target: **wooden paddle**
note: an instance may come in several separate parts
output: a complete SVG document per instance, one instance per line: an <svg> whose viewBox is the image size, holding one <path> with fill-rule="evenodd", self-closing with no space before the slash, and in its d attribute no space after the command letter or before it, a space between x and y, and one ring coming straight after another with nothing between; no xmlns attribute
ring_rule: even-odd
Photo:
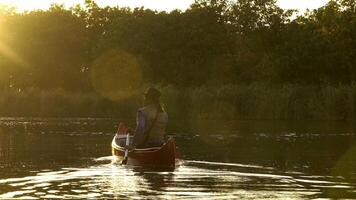
<svg viewBox="0 0 356 200"><path fill-rule="evenodd" d="M125 124L120 122L117 130L117 136L124 135L126 134L126 147L128 147L130 143L130 132L131 132L125 125ZM128 149L125 150L124 158L121 163L122 164L127 164L128 160Z"/></svg>
<svg viewBox="0 0 356 200"><path fill-rule="evenodd" d="M127 164L128 160L128 156L129 150L128 148L125 150L125 153L124 158L121 163L122 165ZM127 147L129 146L130 142L130 134L131 133L127 132L126 139L126 147Z"/></svg>

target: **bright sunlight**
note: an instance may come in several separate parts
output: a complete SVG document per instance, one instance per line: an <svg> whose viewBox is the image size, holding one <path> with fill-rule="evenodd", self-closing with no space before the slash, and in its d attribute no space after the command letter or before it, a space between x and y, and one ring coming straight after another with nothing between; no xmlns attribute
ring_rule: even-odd
<svg viewBox="0 0 356 200"><path fill-rule="evenodd" d="M97 0L96 3L101 6L113 6L138 7L144 7L156 10L164 10L168 11L176 9L186 10L193 1L194 0L109 0ZM84 0L0 0L0 4L4 4L15 7L21 12L26 10L43 9L47 9L53 3L64 4L67 8L75 4L83 4ZM328 0L301 0L297 1L289 0L277 0L278 4L283 8L294 9L299 9L300 11L304 11L308 8L310 9L314 9L324 5Z"/></svg>
<svg viewBox="0 0 356 200"><path fill-rule="evenodd" d="M356 0L0 0L0 199L202 199L206 200L225 199L356 199Z"/></svg>

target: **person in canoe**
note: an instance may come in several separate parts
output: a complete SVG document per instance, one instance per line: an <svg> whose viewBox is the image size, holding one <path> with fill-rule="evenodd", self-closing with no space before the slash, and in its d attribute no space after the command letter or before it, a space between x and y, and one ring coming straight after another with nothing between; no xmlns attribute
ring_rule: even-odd
<svg viewBox="0 0 356 200"><path fill-rule="evenodd" d="M161 93L156 88L151 87L146 90L144 94L143 107L138 109L136 119L137 124L134 133L132 144L126 147L130 149L141 148L158 147L164 145L164 134L166 126L168 122L168 115L161 104L160 99Z"/></svg>

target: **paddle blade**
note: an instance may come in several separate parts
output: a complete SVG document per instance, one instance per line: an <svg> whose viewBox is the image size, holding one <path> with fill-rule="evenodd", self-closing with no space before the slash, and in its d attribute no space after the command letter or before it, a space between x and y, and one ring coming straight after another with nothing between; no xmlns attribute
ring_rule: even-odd
<svg viewBox="0 0 356 200"><path fill-rule="evenodd" d="M126 134L128 129L124 124L120 122L117 130L117 135L122 135Z"/></svg>
<svg viewBox="0 0 356 200"><path fill-rule="evenodd" d="M128 157L125 157L122 161L121 163L122 165L126 165L128 161Z"/></svg>

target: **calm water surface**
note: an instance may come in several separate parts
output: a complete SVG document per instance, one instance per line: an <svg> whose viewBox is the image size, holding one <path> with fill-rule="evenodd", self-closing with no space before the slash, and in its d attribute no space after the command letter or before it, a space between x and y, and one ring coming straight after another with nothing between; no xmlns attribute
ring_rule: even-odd
<svg viewBox="0 0 356 200"><path fill-rule="evenodd" d="M331 122L294 122L272 121L195 121L171 123L168 132L174 137L182 155L182 164L174 172L155 171L144 169L121 166L112 159L110 145L117 121L113 119L40 119L18 118L0 118L0 199L22 198L27 199L54 198L94 198L179 199L225 199L229 198L260 199L270 198L275 199L336 198L356 198L356 135L353 123Z"/></svg>

